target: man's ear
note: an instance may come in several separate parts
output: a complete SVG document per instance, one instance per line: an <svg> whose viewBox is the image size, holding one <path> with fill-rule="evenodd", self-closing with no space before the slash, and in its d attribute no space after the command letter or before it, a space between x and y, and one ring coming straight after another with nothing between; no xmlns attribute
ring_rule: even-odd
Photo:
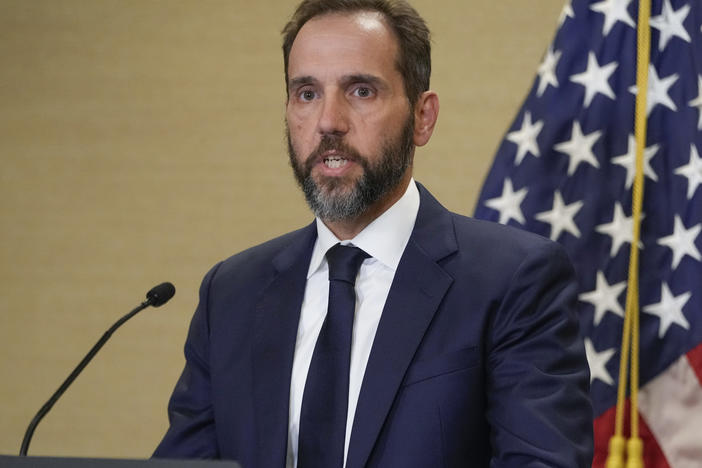
<svg viewBox="0 0 702 468"><path fill-rule="evenodd" d="M416 146L424 146L429 140L432 134L438 117L439 109L439 102L438 95L432 91L426 91L422 93L414 107L414 126L413 141Z"/></svg>

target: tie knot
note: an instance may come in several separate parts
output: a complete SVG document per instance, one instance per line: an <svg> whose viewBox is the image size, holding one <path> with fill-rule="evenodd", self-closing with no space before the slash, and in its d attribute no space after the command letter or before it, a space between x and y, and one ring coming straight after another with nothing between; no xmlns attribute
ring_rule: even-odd
<svg viewBox="0 0 702 468"><path fill-rule="evenodd" d="M329 267L329 280L337 280L344 281L351 284L355 283L356 276L361 265L364 259L370 256L358 247L337 244L327 251L326 256Z"/></svg>

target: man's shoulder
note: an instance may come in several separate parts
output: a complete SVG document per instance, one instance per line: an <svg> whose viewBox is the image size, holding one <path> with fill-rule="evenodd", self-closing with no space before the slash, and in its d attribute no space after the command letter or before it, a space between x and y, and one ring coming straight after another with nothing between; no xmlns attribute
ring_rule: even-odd
<svg viewBox="0 0 702 468"><path fill-rule="evenodd" d="M529 258L545 258L553 260L557 263L569 263L566 252L560 245L545 237L514 227L477 219L450 211L434 198L426 188L418 184L422 201L415 229L415 240L435 258L450 258L455 268L459 269L477 265L499 272L513 270Z"/></svg>
<svg viewBox="0 0 702 468"><path fill-rule="evenodd" d="M540 235L511 226L501 224L491 221L482 220L451 212L457 236L460 239L469 240L473 243L499 244L506 248L516 249L520 250L549 245L556 247L558 244Z"/></svg>
<svg viewBox="0 0 702 468"><path fill-rule="evenodd" d="M459 262L464 265L469 264L473 266L480 265L485 278L496 280L504 275L511 276L515 272L523 269L527 265L541 265L548 270L557 270L565 274L571 275L573 267L566 250L559 244L545 237L514 227L451 213L453 219L457 242Z"/></svg>
<svg viewBox="0 0 702 468"><path fill-rule="evenodd" d="M261 274L265 274L276 268L284 268L286 262L290 262L311 251L316 235L316 229L313 223L302 228L287 233L241 251L217 263L209 273L220 278L225 277L232 280L232 276L239 277L243 276L254 277Z"/></svg>
<svg viewBox="0 0 702 468"><path fill-rule="evenodd" d="M270 259L288 248L301 247L303 243L306 246L308 240L314 240L315 229L314 224L308 225L299 229L289 232L248 248L233 255L226 259L225 262L255 261L258 259Z"/></svg>
<svg viewBox="0 0 702 468"><path fill-rule="evenodd" d="M423 205L420 205L420 214L418 218L418 222L423 233L421 237L427 239L436 240L437 234L445 235L452 229L460 250L468 249L472 251L491 251L497 247L503 250L508 250L513 254L526 251L535 248L558 248L558 244L544 237L524 230L490 221L477 219L448 210L424 187L418 183Z"/></svg>

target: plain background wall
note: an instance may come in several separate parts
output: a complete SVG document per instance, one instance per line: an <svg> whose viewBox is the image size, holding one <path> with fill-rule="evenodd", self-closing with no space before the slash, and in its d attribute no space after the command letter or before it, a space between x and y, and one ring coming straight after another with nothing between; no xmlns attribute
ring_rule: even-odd
<svg viewBox="0 0 702 468"><path fill-rule="evenodd" d="M284 86L279 32L296 4L285 0L0 0L0 454L16 453L29 420L111 323L140 303L150 286L169 279L178 287L176 297L164 308L146 310L120 329L35 432L30 455L148 457L167 427L166 401L183 366L182 347L202 276L215 262L249 246L308 223L312 218L289 170L283 136ZM432 87L442 99L439 123L431 143L417 152L415 174L449 209L471 215L481 183L497 146L532 83L537 66L554 33L563 0L523 1L416 0L412 3L428 21L434 40Z"/></svg>

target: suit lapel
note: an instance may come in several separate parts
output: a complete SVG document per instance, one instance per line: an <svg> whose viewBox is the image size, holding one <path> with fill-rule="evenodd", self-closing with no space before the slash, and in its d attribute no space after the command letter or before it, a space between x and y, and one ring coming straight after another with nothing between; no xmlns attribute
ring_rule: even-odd
<svg viewBox="0 0 702 468"><path fill-rule="evenodd" d="M354 420L347 458L346 468L360 468L366 464L409 365L434 315L453 280L436 262L457 250L451 215L418 183L421 199L420 208L414 230L400 262L381 317L365 373Z"/></svg>
<svg viewBox="0 0 702 468"><path fill-rule="evenodd" d="M300 231L298 238L273 259L275 271L272 281L263 290L257 306L252 355L253 385L253 396L258 445L257 449L259 466L284 466L287 447L289 407L289 384L291 377L293 357L300 313L312 249L316 235L314 223Z"/></svg>

